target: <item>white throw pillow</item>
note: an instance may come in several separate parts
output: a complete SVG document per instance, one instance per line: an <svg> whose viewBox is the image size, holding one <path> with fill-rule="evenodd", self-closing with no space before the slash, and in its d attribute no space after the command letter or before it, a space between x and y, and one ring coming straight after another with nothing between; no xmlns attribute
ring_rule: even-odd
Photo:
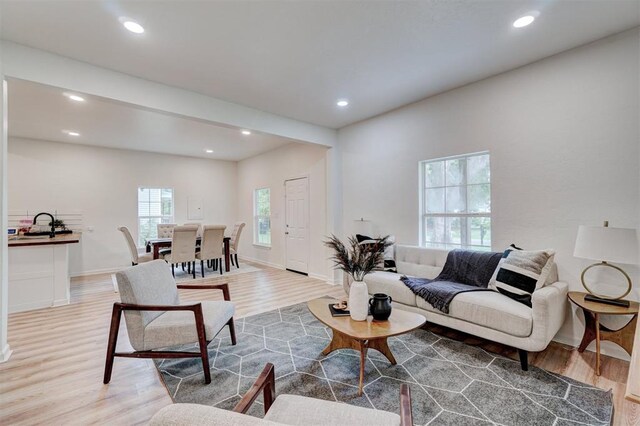
<svg viewBox="0 0 640 426"><path fill-rule="evenodd" d="M528 306L531 306L531 296L533 292L547 284L547 281L553 270L555 250L528 251L516 249L512 246L505 251L489 283L489 288L493 289L507 296Z"/></svg>

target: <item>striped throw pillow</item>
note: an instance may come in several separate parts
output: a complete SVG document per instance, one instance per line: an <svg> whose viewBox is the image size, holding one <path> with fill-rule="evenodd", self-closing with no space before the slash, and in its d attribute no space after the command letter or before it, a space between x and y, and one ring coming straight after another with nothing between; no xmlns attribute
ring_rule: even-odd
<svg viewBox="0 0 640 426"><path fill-rule="evenodd" d="M505 250L501 259L489 283L489 287L519 302L531 307L531 296L535 290L543 287L552 271L554 261L555 251L551 250L531 251L520 250L512 246Z"/></svg>
<svg viewBox="0 0 640 426"><path fill-rule="evenodd" d="M384 254L384 260L378 266L375 270L397 273L397 269L395 259L395 236L390 235L387 240L393 244L385 249ZM378 244L379 240L371 237L359 234L355 234L359 245L374 244Z"/></svg>

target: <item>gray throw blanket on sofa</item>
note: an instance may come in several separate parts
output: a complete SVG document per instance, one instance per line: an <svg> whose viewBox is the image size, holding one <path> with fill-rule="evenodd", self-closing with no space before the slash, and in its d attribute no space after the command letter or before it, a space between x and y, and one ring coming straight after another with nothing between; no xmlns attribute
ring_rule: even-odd
<svg viewBox="0 0 640 426"><path fill-rule="evenodd" d="M491 277L496 268L503 253L471 251L456 249L449 252L447 259L442 271L435 279L417 278L402 276L401 280L417 295L423 298L437 309L445 313L449 313L449 306L454 297L458 294L471 291L491 291L487 287Z"/></svg>

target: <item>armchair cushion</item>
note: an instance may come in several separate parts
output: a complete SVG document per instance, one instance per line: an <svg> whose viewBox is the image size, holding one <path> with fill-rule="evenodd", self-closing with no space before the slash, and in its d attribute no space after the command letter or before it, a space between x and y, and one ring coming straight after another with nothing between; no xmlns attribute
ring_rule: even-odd
<svg viewBox="0 0 640 426"><path fill-rule="evenodd" d="M150 350L172 346L196 342L198 341L194 312L186 311L170 311L163 313L152 321L145 327L144 334L144 346L141 350ZM212 340L234 315L235 310L233 302L221 301L201 301L207 342Z"/></svg>
<svg viewBox="0 0 640 426"><path fill-rule="evenodd" d="M163 260L155 260L140 266L132 267L116 273L116 279L122 303L141 305L179 305L179 297L177 287L169 269ZM126 311L124 315L127 326L128 335L132 345L137 350L142 350L144 335L144 330L147 325L162 314L162 312L140 311Z"/></svg>
<svg viewBox="0 0 640 426"><path fill-rule="evenodd" d="M279 395L263 419L273 422L289 425L309 426L320 425L339 425L400 426L400 415L388 412L317 399L294 395Z"/></svg>
<svg viewBox="0 0 640 426"><path fill-rule="evenodd" d="M180 404L173 404L165 407L153 416L149 423L150 426L190 426L195 425L218 426L267 426L276 425L276 423L269 422L258 418L222 409L203 405L182 403Z"/></svg>

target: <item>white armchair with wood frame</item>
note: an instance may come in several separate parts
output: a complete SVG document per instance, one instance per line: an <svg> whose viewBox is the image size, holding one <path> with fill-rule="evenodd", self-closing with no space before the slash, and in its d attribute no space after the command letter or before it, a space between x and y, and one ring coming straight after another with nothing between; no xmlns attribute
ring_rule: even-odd
<svg viewBox="0 0 640 426"><path fill-rule="evenodd" d="M198 357L202 360L205 383L211 383L207 346L225 326L228 326L232 345L236 344L235 328L233 318L235 307L231 301L227 283L212 285L177 285L164 261L156 260L139 266L129 268L116 273L116 279L122 301L113 305L103 381L106 384L110 382L115 357L144 358L179 358ZM224 301L208 301L185 304L181 304L177 289L214 289L223 291ZM127 331L133 352L117 352L116 348L122 313L124 313ZM191 343L198 343L198 352L165 349Z"/></svg>

